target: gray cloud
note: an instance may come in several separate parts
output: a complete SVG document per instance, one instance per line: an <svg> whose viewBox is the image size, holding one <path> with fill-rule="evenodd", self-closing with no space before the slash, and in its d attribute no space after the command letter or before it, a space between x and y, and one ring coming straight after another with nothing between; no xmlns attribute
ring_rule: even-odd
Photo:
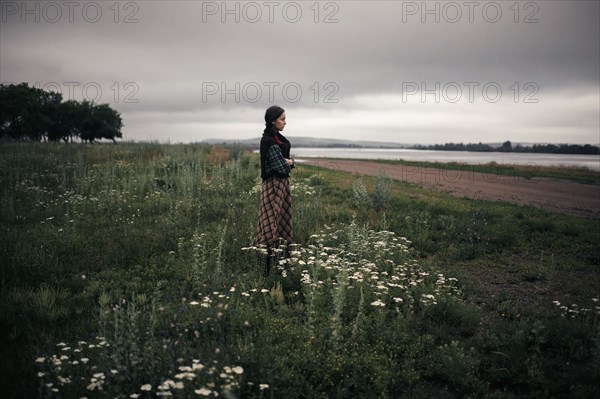
<svg viewBox="0 0 600 399"><path fill-rule="evenodd" d="M65 97L73 87L73 97L94 96L101 89L100 102L107 102L123 113L127 138L187 141L218 136L249 138L260 134L263 110L273 101L288 109L290 134L352 138L372 137L371 128L384 140L436 142L455 141L495 141L509 139L516 141L599 142L599 3L595 1L554 1L520 2L515 10L514 2L473 2L472 23L465 2L426 2L427 9L439 8L439 24L430 13L423 24L423 2L389 1L343 1L319 3L319 23L315 23L314 2L274 2L273 24L268 19L268 8L264 2L227 2L227 7L240 9L238 24L231 13L221 22L222 2L156 1L121 2L116 16L113 2L79 2L71 24L63 5L63 17L53 24L44 17L44 2L3 2L0 32L1 82L59 83ZM499 102L489 102L480 90L486 84L503 89ZM103 16L95 23L88 22L81 12L86 6L90 12L100 8ZM462 88L463 95L457 104L447 101L455 84ZM422 98L420 91L406 97L406 89L415 86L437 91ZM40 22L36 23L31 12L22 23L22 10L39 8ZM469 101L467 84L477 84L473 101ZM496 23L490 22L497 7L503 12ZM303 14L292 24L297 3ZM251 24L258 8L263 18ZM322 23L328 15L339 22ZM463 16L452 24L458 8ZM524 103L528 95L539 103ZM527 18L539 20L534 23L524 23ZM125 17L138 21L124 24ZM216 8L217 15L205 13Z"/></svg>

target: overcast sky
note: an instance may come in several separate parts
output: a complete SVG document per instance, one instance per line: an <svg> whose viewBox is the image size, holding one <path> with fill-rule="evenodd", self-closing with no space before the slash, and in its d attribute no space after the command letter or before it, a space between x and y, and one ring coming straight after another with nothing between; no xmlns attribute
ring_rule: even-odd
<svg viewBox="0 0 600 399"><path fill-rule="evenodd" d="M600 10L598 1L465 1L329 1L256 1L203 2L199 1L1 1L0 82L7 83L25 82L63 93L63 99L87 99L109 104L123 114L125 139L189 142L210 138L245 139L262 135L264 111L271 103L285 107L288 124L284 132L287 137L303 136L390 141L402 143L501 142L600 143Z"/></svg>

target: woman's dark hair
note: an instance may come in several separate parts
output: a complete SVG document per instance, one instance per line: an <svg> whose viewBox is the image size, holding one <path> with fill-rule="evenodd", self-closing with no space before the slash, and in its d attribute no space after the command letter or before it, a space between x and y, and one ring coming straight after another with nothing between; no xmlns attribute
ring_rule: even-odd
<svg viewBox="0 0 600 399"><path fill-rule="evenodd" d="M276 130L273 124L285 111L284 109L276 105L273 105L266 110L265 117L265 122L266 126L264 130L264 134L274 134Z"/></svg>

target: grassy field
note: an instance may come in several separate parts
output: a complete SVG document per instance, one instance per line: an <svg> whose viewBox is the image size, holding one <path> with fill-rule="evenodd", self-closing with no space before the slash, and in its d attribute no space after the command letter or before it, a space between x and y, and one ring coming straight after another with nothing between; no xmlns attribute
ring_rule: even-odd
<svg viewBox="0 0 600 399"><path fill-rule="evenodd" d="M257 157L240 149L192 145L127 144L111 145L1 144L0 151L1 214L0 272L1 380L4 397L117 398L168 396L183 397L272 398L595 398L600 380L599 221L573 217L529 207L460 198L379 177L372 178L301 165L292 174L296 242L292 257L263 278L261 252L252 246L258 214L259 172Z"/></svg>

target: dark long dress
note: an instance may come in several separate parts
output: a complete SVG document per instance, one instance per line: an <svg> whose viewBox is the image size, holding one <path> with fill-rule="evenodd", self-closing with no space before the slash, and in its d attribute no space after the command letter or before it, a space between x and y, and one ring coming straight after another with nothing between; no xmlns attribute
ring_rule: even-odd
<svg viewBox="0 0 600 399"><path fill-rule="evenodd" d="M283 244L287 254L287 244L293 243L292 210L292 201L289 177L292 168L285 160L289 157L291 145L287 139L279 133L264 134L261 140L261 175L262 179L259 217L255 245L265 247L270 251L279 247Z"/></svg>

